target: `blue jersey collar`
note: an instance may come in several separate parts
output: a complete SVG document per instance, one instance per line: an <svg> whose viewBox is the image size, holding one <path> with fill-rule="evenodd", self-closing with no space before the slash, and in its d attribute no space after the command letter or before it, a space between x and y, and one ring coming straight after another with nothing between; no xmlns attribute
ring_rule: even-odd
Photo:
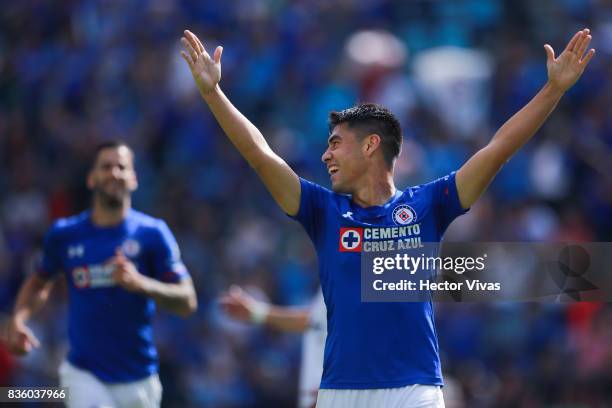
<svg viewBox="0 0 612 408"><path fill-rule="evenodd" d="M403 196L403 192L397 188L395 194L384 204L380 206L361 207L357 204L351 199L350 202L351 209L354 213L358 215L360 219L373 219L386 217L388 209L391 206L395 203Z"/></svg>

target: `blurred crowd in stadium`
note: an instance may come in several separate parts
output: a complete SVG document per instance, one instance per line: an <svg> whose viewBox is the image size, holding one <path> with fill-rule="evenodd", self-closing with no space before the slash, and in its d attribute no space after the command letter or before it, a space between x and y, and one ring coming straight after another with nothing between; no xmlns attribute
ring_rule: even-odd
<svg viewBox="0 0 612 408"><path fill-rule="evenodd" d="M197 315L186 321L160 313L155 329L161 357L161 376L166 406L229 407L294 406L301 338L231 322L218 308L216 297L232 283L239 283L261 297L283 305L306 305L317 287L316 260L306 235L276 207L257 178L226 140L197 93L189 73L179 55L179 38L186 27L198 34L210 47L225 46L222 88L267 137L274 149L304 177L329 185L320 157L327 142L327 111L346 108L358 101L374 101L390 107L402 122L405 140L397 171L399 188L432 180L458 168L469 155L488 141L498 126L532 97L546 80L544 42L559 49L578 28L591 27L597 54L579 83L566 96L540 133L507 164L482 200L448 229L447 241L612 241L612 80L612 3L604 0L519 0L401 1L375 0L147 1L91 0L62 2L23 0L2 4L0 14L0 320L10 313L19 285L36 264L43 235L53 220L86 209L89 197L84 181L92 146L107 138L123 138L135 148L140 185L134 207L166 220L175 234L197 287L200 306ZM612 406L612 309L606 304L438 304L437 318L446 382L447 407ZM60 289L33 326L44 346L24 359L12 358L0 342L0 385L53 385L66 346L65 293Z"/></svg>

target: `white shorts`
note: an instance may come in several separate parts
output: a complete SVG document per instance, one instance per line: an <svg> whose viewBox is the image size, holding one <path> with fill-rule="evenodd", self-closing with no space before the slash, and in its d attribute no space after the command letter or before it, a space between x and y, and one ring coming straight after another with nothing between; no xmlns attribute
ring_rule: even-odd
<svg viewBox="0 0 612 408"><path fill-rule="evenodd" d="M126 383L109 384L101 381L90 372L76 367L65 360L59 367L60 385L68 388L68 399L65 405L69 408L159 408L161 401L162 388L157 373L142 380Z"/></svg>
<svg viewBox="0 0 612 408"><path fill-rule="evenodd" d="M444 408L444 402L442 394L441 387L430 385L420 385L416 384L398 388L372 389L320 389L318 395L316 408L370 408L374 407L397 408Z"/></svg>

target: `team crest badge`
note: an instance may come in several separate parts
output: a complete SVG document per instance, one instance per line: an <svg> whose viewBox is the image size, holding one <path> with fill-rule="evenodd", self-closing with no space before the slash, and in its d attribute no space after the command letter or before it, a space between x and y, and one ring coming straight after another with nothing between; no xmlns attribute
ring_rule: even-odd
<svg viewBox="0 0 612 408"><path fill-rule="evenodd" d="M123 243L121 247L122 251L126 256L134 258L134 257L139 256L138 255L140 251L140 246L139 242L133 239L128 239Z"/></svg>
<svg viewBox="0 0 612 408"><path fill-rule="evenodd" d="M398 225L407 225L413 223L417 217L416 213L413 208L407 205L403 204L396 207L393 212L392 217L394 222Z"/></svg>
<svg viewBox="0 0 612 408"><path fill-rule="evenodd" d="M78 288L84 288L90 286L90 281L91 283L89 272L86 267L78 267L72 270L72 274L74 286Z"/></svg>
<svg viewBox="0 0 612 408"><path fill-rule="evenodd" d="M341 228L340 231L339 252L361 252L362 248L362 244L363 228Z"/></svg>

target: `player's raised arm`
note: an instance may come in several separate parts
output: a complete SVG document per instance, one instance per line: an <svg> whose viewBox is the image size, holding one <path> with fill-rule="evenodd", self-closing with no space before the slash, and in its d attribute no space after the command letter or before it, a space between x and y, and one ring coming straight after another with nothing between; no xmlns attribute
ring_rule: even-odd
<svg viewBox="0 0 612 408"><path fill-rule="evenodd" d="M217 47L212 58L207 52L200 40L190 31L185 31L184 36L181 40L185 50L180 53L188 64L201 95L227 136L241 154L255 170L279 206L289 215L296 215L299 209L300 197L300 183L298 177L285 161L273 152L259 130L243 115L236 109L220 89L222 47Z"/></svg>
<svg viewBox="0 0 612 408"><path fill-rule="evenodd" d="M489 144L475 154L461 167L456 176L456 181L459 198L462 206L467 209L479 198L496 174L518 149L522 147L536 132L554 109L562 96L579 78L595 52L594 48L587 51L591 38L588 28L576 33L563 51L556 59L553 48L548 44L544 46L547 56L548 81L529 103L507 121L496 133Z"/></svg>

